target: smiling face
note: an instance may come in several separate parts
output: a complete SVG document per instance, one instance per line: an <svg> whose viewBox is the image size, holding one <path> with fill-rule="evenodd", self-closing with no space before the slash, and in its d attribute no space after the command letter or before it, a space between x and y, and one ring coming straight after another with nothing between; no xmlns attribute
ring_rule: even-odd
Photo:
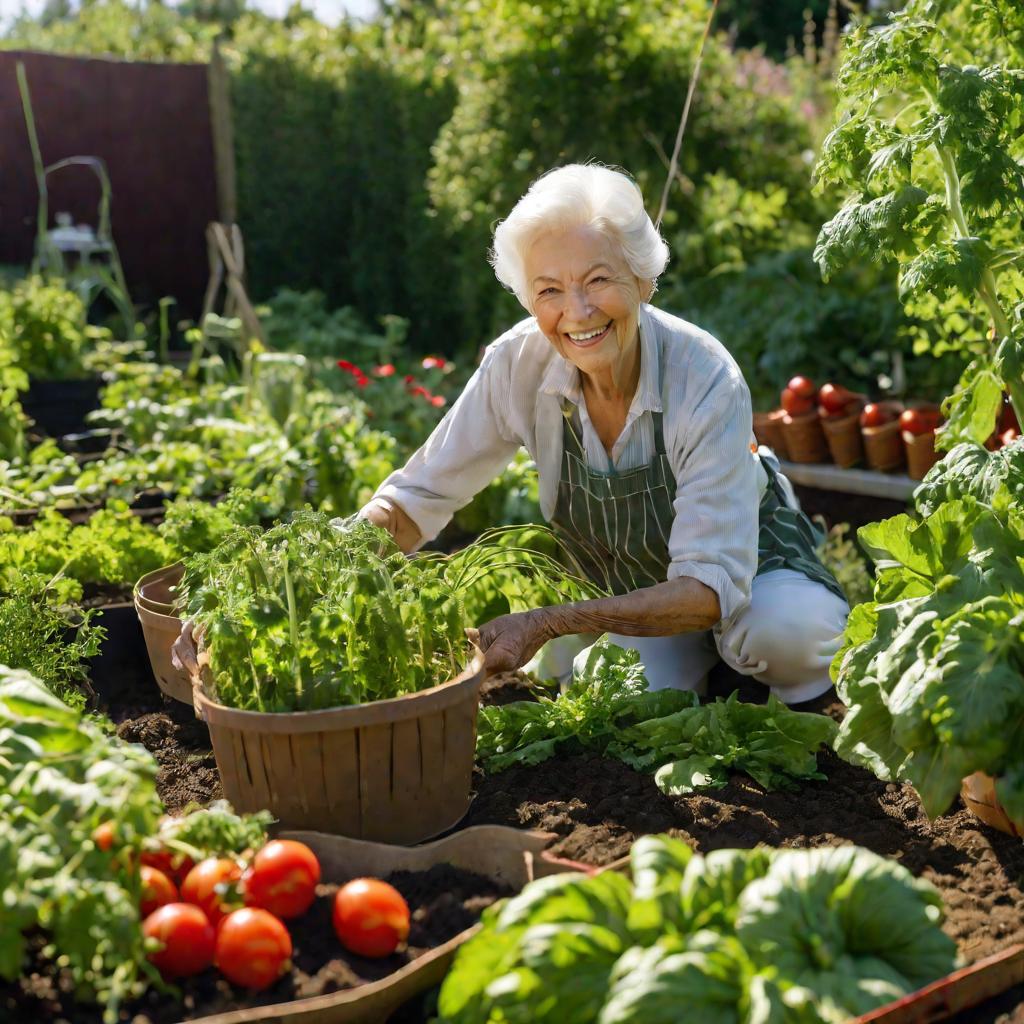
<svg viewBox="0 0 1024 1024"><path fill-rule="evenodd" d="M603 232L590 225L544 233L537 237L527 251L525 265L528 294L540 328L559 353L587 375L621 380L624 368L632 364L638 342L638 316L641 297L649 292L649 284L639 281L629 268L617 244Z"/></svg>

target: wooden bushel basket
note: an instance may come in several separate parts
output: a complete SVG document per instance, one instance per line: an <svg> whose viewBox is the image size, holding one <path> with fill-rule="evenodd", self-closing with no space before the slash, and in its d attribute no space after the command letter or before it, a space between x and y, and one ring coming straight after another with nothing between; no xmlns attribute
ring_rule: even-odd
<svg viewBox="0 0 1024 1024"><path fill-rule="evenodd" d="M209 660L200 652L200 674L191 678L196 715L207 722L224 794L238 812L271 811L282 828L313 830L387 843L412 844L436 835L455 825L468 810L475 749L479 689L484 677L483 654L477 650L469 667L454 679L431 689L366 704L306 712L264 713L227 708L209 698Z"/></svg>
<svg viewBox="0 0 1024 1024"><path fill-rule="evenodd" d="M829 451L817 410L812 412L796 416L785 415L781 422L788 456L791 461L799 463L823 463L829 460Z"/></svg>
<svg viewBox="0 0 1024 1024"><path fill-rule="evenodd" d="M1009 817L998 799L995 789L995 780L984 772L976 772L962 780L961 797L966 807L982 821L995 828L1019 838L1024 838L1024 821L1015 821Z"/></svg>
<svg viewBox="0 0 1024 1024"><path fill-rule="evenodd" d="M180 581L183 570L180 564L156 570L142 577L134 588L134 604L142 629L152 671L160 690L173 699L189 705L193 704L192 683L187 671L175 667L171 660L171 648L181 631L182 621L173 611L173 596L170 589Z"/></svg>

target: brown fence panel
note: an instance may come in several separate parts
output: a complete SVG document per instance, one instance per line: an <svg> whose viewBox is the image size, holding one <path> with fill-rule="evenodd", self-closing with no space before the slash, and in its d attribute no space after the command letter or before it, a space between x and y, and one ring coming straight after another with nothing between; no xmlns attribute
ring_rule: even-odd
<svg viewBox="0 0 1024 1024"><path fill-rule="evenodd" d="M16 64L24 61L43 161L48 165L70 156L95 156L105 160L112 187L111 225L134 301L148 304L166 294L177 298L179 316L198 316L207 277L205 230L208 221L219 219L207 65L142 63L70 57L41 53L0 51L0 263L28 263L32 258L38 197L30 148L17 85ZM57 211L71 212L75 222L96 225L100 190L94 174L84 167L72 167L48 176L50 227Z"/></svg>

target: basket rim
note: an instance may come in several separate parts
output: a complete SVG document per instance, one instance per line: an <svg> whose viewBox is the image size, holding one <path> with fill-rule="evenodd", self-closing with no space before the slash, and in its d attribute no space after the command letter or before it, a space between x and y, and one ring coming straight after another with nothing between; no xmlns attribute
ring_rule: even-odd
<svg viewBox="0 0 1024 1024"><path fill-rule="evenodd" d="M286 733L327 732L339 729L386 724L418 717L449 707L466 699L472 693L474 701L484 677L484 653L474 645L472 658L467 666L454 678L431 688L376 701L308 711L264 712L231 708L212 699L205 690L208 665L202 664L199 675L192 674L193 702L198 716L210 725L236 729L247 732Z"/></svg>

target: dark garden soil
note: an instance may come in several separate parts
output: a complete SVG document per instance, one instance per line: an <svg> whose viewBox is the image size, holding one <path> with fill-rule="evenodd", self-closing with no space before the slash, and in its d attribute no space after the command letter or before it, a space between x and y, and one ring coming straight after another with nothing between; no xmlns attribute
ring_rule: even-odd
<svg viewBox="0 0 1024 1024"><path fill-rule="evenodd" d="M638 835L668 831L700 850L751 846L802 847L854 843L896 860L940 889L947 911L945 929L957 942L964 961L971 962L1024 941L1024 844L983 824L958 804L951 813L929 823L911 786L885 783L825 751L818 760L828 782L809 782L792 791L766 792L746 776L735 774L725 788L687 797L669 797L659 792L652 778L617 762L586 754L563 755L536 766L475 779L476 797L461 827L490 823L555 832L559 837L551 852L590 865L604 865L626 855ZM150 678L100 695L122 738L145 745L161 764L156 787L170 812L218 798L221 792L207 730L188 707L163 696ZM326 961L338 951L329 933L330 948L312 946L315 927L300 945L295 973L259 999L263 1003L304 996L381 976L370 962ZM458 873L431 890L431 904L416 903L428 930L453 914L452 935L494 897L493 889L460 888ZM1024 1024L1024 985L956 1018L957 1024ZM186 1018L252 1004L238 1001L236 991L212 974L200 983ZM489 680L484 698L489 705L531 698L537 691L520 672ZM711 695L725 695L740 679L717 670L711 678ZM158 1000L135 1024L163 1024L172 1019ZM13 1023L63 1019L34 1008L25 1017L5 1017L0 998L0 1020ZM763 699L763 690L742 679L740 699ZM427 1020L423 1010L409 1007L395 1021ZM814 708L839 717L842 707L826 698ZM418 951L432 944L414 930L410 946ZM95 1018L68 1015L63 1018L74 1024Z"/></svg>
<svg viewBox="0 0 1024 1024"><path fill-rule="evenodd" d="M634 839L647 832L670 832L701 851L732 847L749 848L761 843L776 847L805 847L854 843L894 859L939 888L947 908L946 932L955 938L968 963L1024 940L1024 843L985 826L963 808L929 823L911 787L881 782L865 770L845 764L826 751L818 759L828 782L810 782L793 791L767 792L747 777L735 774L725 788L687 797L667 797L656 788L652 776L641 774L620 763L588 755L557 757L537 766L513 769L478 781L478 792L466 824L490 823L548 830L561 836L551 851L573 860L599 866L626 855Z"/></svg>
<svg viewBox="0 0 1024 1024"><path fill-rule="evenodd" d="M402 893L413 912L407 950L385 958L370 959L347 953L340 945L330 920L336 885L319 885L317 902L305 915L287 923L293 940L293 969L271 987L256 994L234 987L214 969L180 983L181 996L150 990L143 998L123 1008L119 1020L136 1024L171 1024L229 1011L268 1005L345 990L386 977L475 924L484 909L498 899L513 894L511 889L486 877L441 864L424 872L396 872L386 879ZM39 954L43 943L40 937L31 947L35 961L15 984L0 984L0 1020L7 1024L101 1024L100 1011L74 1001L64 978Z"/></svg>

